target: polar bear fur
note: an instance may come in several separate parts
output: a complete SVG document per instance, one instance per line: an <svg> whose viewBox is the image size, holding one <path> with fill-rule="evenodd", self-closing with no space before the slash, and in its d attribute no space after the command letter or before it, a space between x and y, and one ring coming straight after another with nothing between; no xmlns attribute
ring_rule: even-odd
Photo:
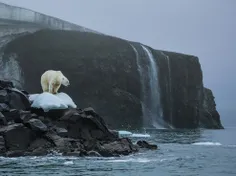
<svg viewBox="0 0 236 176"><path fill-rule="evenodd" d="M48 92L53 94L57 94L59 89L61 85L61 84L67 87L68 86L70 85L69 80L63 75L61 71L49 70L43 73L41 77L41 84L43 92Z"/></svg>

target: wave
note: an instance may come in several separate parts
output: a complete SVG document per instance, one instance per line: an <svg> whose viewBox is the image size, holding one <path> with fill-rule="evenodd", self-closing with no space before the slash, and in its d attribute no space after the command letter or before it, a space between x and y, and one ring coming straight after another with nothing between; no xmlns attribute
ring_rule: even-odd
<svg viewBox="0 0 236 176"><path fill-rule="evenodd" d="M197 142L192 144L193 145L198 145L211 146L218 146L223 145L221 143L217 142Z"/></svg>
<svg viewBox="0 0 236 176"><path fill-rule="evenodd" d="M150 137L150 135L148 134L138 134L134 133L129 137L141 137L139 138L144 137Z"/></svg>
<svg viewBox="0 0 236 176"><path fill-rule="evenodd" d="M145 133L146 134L138 133L134 133L127 131L117 131L119 132L119 136L122 137L128 137L141 138L145 138L150 137L150 135Z"/></svg>
<svg viewBox="0 0 236 176"><path fill-rule="evenodd" d="M64 162L64 165L73 165L75 163L72 161L68 161Z"/></svg>

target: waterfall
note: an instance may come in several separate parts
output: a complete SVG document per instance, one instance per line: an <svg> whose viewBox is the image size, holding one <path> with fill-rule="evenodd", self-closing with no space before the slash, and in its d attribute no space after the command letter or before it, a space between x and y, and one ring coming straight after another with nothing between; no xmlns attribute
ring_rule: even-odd
<svg viewBox="0 0 236 176"><path fill-rule="evenodd" d="M163 113L161 104L160 99L160 91L158 75L158 68L153 56L150 50L146 47L142 45L141 45L146 54L148 59L149 59L148 74L149 78L150 94L150 103L149 107L150 111L150 117L152 121L152 126L156 128L160 128L164 126L163 119Z"/></svg>
<svg viewBox="0 0 236 176"><path fill-rule="evenodd" d="M165 55L161 50L161 54L165 57L167 61L168 71L168 88L169 94L168 92L169 96L169 98L170 106L169 104L170 108L170 124L173 124L173 120L171 119L173 118L172 111L173 108L171 107L173 106L172 103L173 102L172 97L172 88L171 90L172 86L172 80L171 76L170 61L169 57L166 53Z"/></svg>
<svg viewBox="0 0 236 176"><path fill-rule="evenodd" d="M139 54L136 48L131 44L130 44L134 51L136 56L136 63L138 68L139 76L140 74L141 90L141 100L142 98L141 102L142 110L143 120L143 124L145 127L148 123L149 125L148 118L145 117L149 117L150 112L149 111L148 107L147 106L147 102L146 97L148 96L144 93L146 93L145 88L145 79L143 75L145 74L145 71L141 65L142 65L141 62Z"/></svg>
<svg viewBox="0 0 236 176"><path fill-rule="evenodd" d="M158 69L153 56L150 50L144 46L142 44L141 46L145 54L145 61L147 64L142 63L142 58L139 54L136 48L132 45L131 45L136 55L136 60L138 69L140 76L141 88L142 90L141 94L142 104L143 124L145 128L159 128L157 129L163 128L164 124L165 124L163 118L163 113L160 101L160 91L158 77Z"/></svg>

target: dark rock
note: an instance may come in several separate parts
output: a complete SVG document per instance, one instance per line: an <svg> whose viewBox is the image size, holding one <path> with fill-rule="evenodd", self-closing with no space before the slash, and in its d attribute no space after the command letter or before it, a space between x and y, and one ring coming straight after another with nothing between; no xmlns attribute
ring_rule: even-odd
<svg viewBox="0 0 236 176"><path fill-rule="evenodd" d="M5 103L9 101L9 97L7 91L3 89L4 90L0 90L0 103Z"/></svg>
<svg viewBox="0 0 236 176"><path fill-rule="evenodd" d="M14 87L12 82L10 81L4 80L0 80L0 89L11 88L13 88Z"/></svg>
<svg viewBox="0 0 236 176"><path fill-rule="evenodd" d="M5 116L7 121L9 122L10 121L14 121L16 123L21 123L22 121L20 117L20 111L15 109L10 109L9 111L5 112L3 112L4 116Z"/></svg>
<svg viewBox="0 0 236 176"><path fill-rule="evenodd" d="M29 126L33 131L43 133L47 131L48 130L46 125L41 121L38 119L31 119L25 124L29 125Z"/></svg>
<svg viewBox="0 0 236 176"><path fill-rule="evenodd" d="M2 90L2 97L9 95L10 99L6 99L8 106L15 109L0 112L0 125L3 125L0 129L0 155L9 157L26 156L40 156L48 154L52 151L56 151L68 156L70 155L77 156L94 156L98 157L103 156L115 156L126 155L138 151L138 149L128 138L120 139L117 131L108 129L106 124L102 117L97 114L94 109L90 107L84 109L74 108L63 110L55 110L45 113L40 110L28 109L22 97L23 93L14 88L4 88L7 90L4 95ZM15 94L20 96L13 101L12 95ZM23 95L23 98L27 98L27 95Z"/></svg>
<svg viewBox="0 0 236 176"><path fill-rule="evenodd" d="M63 155L66 156L73 156L78 157L87 156L87 153L85 152L77 151L75 152L64 152Z"/></svg>
<svg viewBox="0 0 236 176"><path fill-rule="evenodd" d="M115 138L119 138L119 132L115 130L110 130L109 128L109 132L111 132L114 136Z"/></svg>
<svg viewBox="0 0 236 176"><path fill-rule="evenodd" d="M88 153L87 151L87 156L94 157L101 157L101 156L98 152L94 151L89 151Z"/></svg>
<svg viewBox="0 0 236 176"><path fill-rule="evenodd" d="M64 129L66 128L55 127L57 126L53 127L53 130L61 137L68 137L68 130Z"/></svg>
<svg viewBox="0 0 236 176"><path fill-rule="evenodd" d="M96 113L95 112L95 111L92 107L88 107L88 108L83 109L84 112L89 115L92 114Z"/></svg>
<svg viewBox="0 0 236 176"><path fill-rule="evenodd" d="M6 152L5 141L3 137L4 136L0 136L0 155Z"/></svg>
<svg viewBox="0 0 236 176"><path fill-rule="evenodd" d="M116 141L103 144L102 145L99 151L99 155L100 154L105 157L115 156L126 155L133 153L138 151L138 148L134 146L130 140L126 138L122 138L124 139L116 140Z"/></svg>
<svg viewBox="0 0 236 176"><path fill-rule="evenodd" d="M203 108L202 115L200 119L200 126L204 128L213 129L223 129L223 127L221 123L220 116L217 110L216 111L215 97L213 95L212 91L210 89L204 88L204 93Z"/></svg>
<svg viewBox="0 0 236 176"><path fill-rule="evenodd" d="M21 150L16 150L14 151L7 151L6 153L6 157L17 157L24 156L25 155L25 151Z"/></svg>
<svg viewBox="0 0 236 176"><path fill-rule="evenodd" d="M79 111L75 109L69 109L65 114L64 116L60 118L60 121L62 121L67 124L68 124L67 128L68 132L68 136L72 138L79 138L87 140L96 139L104 139L102 140L116 138L116 135L115 135L109 131L104 121L98 114L93 111L93 116L91 115L85 115L83 111Z"/></svg>
<svg viewBox="0 0 236 176"><path fill-rule="evenodd" d="M8 95L10 100L9 100L8 104L11 109L23 110L27 110L30 109L30 104L29 100L27 96L17 89L16 88L12 88L10 89L6 89L9 91Z"/></svg>
<svg viewBox="0 0 236 176"><path fill-rule="evenodd" d="M33 114L29 111L20 111L20 118L18 123L27 123L30 119L35 118L38 116L35 114Z"/></svg>
<svg viewBox="0 0 236 176"><path fill-rule="evenodd" d="M47 139L50 141L52 141L56 148L59 152L67 152L73 150L73 148L75 148L79 149L80 146L78 145L76 140L69 138L63 138L59 136L56 134L50 132L46 134Z"/></svg>
<svg viewBox="0 0 236 176"><path fill-rule="evenodd" d="M47 140L43 138L39 138L35 140L34 140L30 145L28 149L28 151L27 155L38 156L46 155L47 154L49 149L53 148L55 146L52 143Z"/></svg>
<svg viewBox="0 0 236 176"><path fill-rule="evenodd" d="M0 125L7 125L7 121L4 115L0 112Z"/></svg>
<svg viewBox="0 0 236 176"><path fill-rule="evenodd" d="M5 139L6 145L7 150L13 151L14 150L26 150L31 142L35 137L31 130L26 127L22 124L14 124L1 128L0 129L0 134L2 134L3 135Z"/></svg>
<svg viewBox="0 0 236 176"><path fill-rule="evenodd" d="M0 103L0 112L2 112L6 111L6 112L10 110L10 109L8 105L4 103Z"/></svg>
<svg viewBox="0 0 236 176"><path fill-rule="evenodd" d="M140 148L143 148L155 150L158 149L157 145L153 144L150 144L146 141L138 141L137 144Z"/></svg>

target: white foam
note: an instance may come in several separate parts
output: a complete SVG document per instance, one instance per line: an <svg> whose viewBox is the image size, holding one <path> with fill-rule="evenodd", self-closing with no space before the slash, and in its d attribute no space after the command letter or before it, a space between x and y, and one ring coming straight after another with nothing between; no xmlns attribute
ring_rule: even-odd
<svg viewBox="0 0 236 176"><path fill-rule="evenodd" d="M110 160L105 161L108 162L120 162L118 163L125 162L130 162L141 163L145 163L153 161L152 160L145 158L132 158L128 159L124 159Z"/></svg>
<svg viewBox="0 0 236 176"><path fill-rule="evenodd" d="M32 103L31 107L37 108L41 108L46 112L47 112L52 109L66 109L69 107L75 108L77 107L75 103L73 101L67 94L63 93L53 94L46 92L39 94L32 94L29 96L29 100L34 103Z"/></svg>
<svg viewBox="0 0 236 176"><path fill-rule="evenodd" d="M221 143L217 142L197 142L192 144L193 145L198 145L211 146L218 146L223 145Z"/></svg>
<svg viewBox="0 0 236 176"><path fill-rule="evenodd" d="M144 138L149 138L151 136L148 134L137 134L133 133L130 137L135 137L139 138L137 137Z"/></svg>
<svg viewBox="0 0 236 176"><path fill-rule="evenodd" d="M73 165L75 163L72 161L68 161L64 162L64 165Z"/></svg>

